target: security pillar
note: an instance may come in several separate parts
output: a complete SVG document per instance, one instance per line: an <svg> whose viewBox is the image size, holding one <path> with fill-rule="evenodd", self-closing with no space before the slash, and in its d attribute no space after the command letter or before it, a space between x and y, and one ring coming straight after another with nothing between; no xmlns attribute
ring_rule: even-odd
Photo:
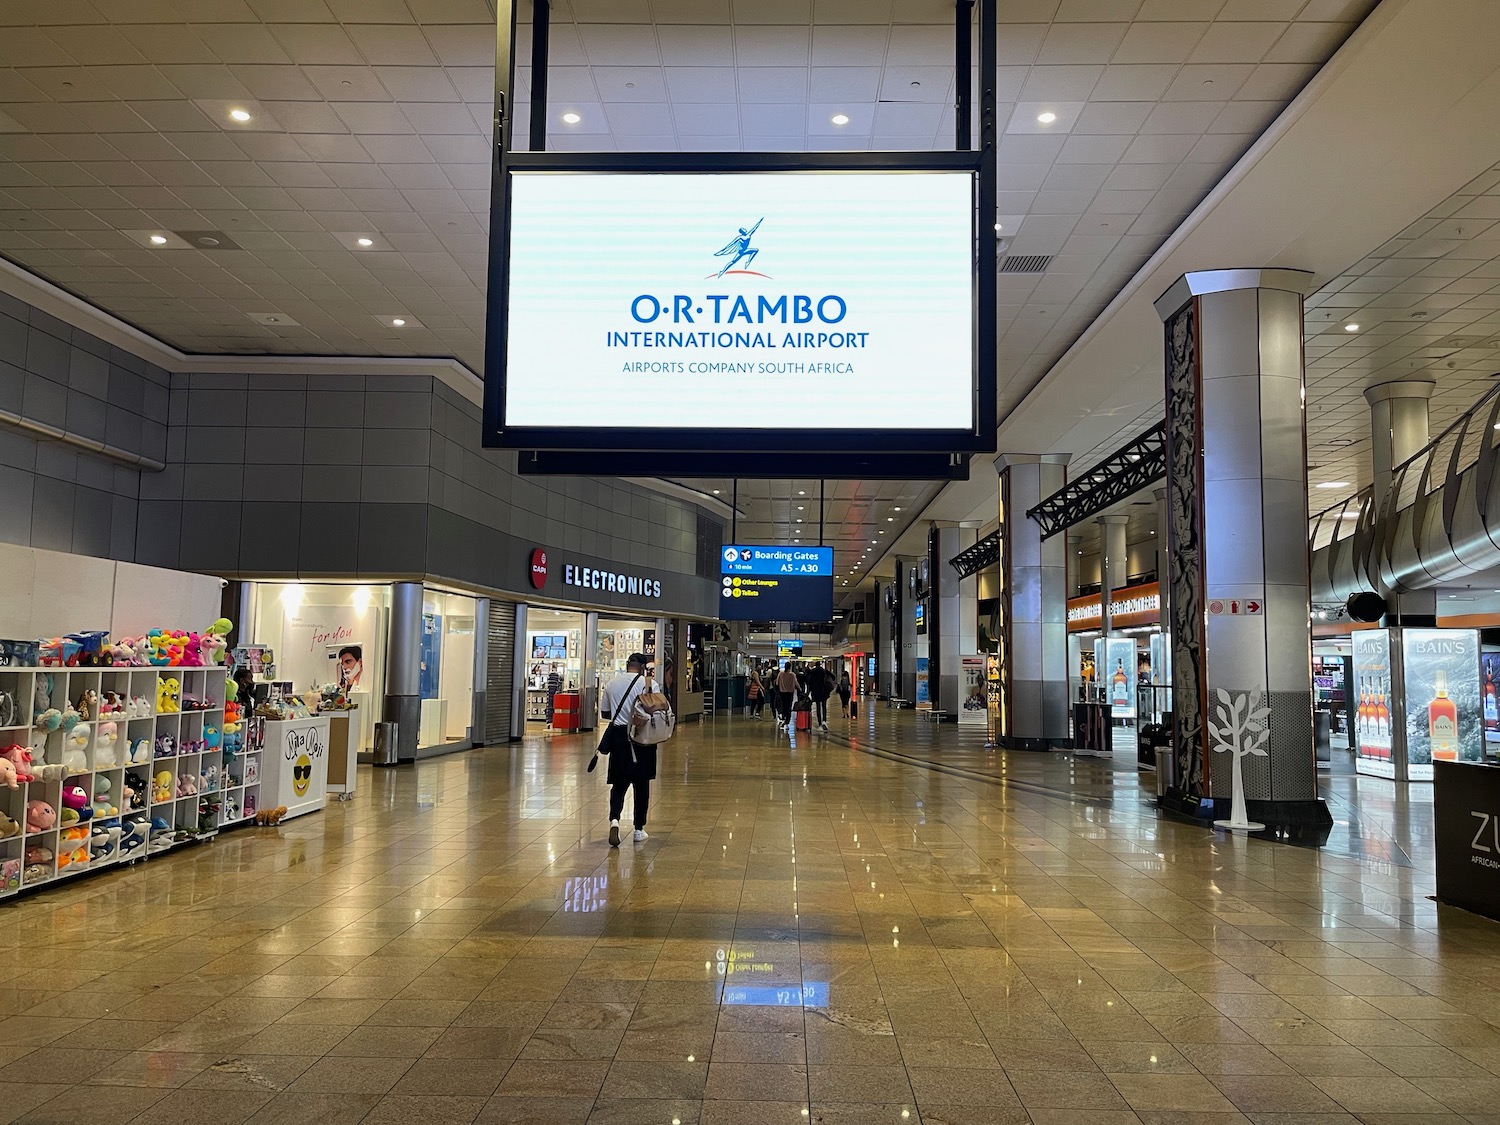
<svg viewBox="0 0 1500 1125"><path fill-rule="evenodd" d="M998 741L1011 748L1042 750L1071 745L1067 651L1067 579L1066 536L1056 535L1043 540L1040 526L1025 515L1028 510L1066 484L1066 455L1003 454L994 460L1000 478L999 505L1001 548L1001 721Z"/></svg>
<svg viewBox="0 0 1500 1125"><path fill-rule="evenodd" d="M420 677L423 616L423 585L419 582L397 582L392 584L392 602L387 659L386 692L383 709L383 720L397 722L397 762L415 762L421 716Z"/></svg>
<svg viewBox="0 0 1500 1125"><path fill-rule="evenodd" d="M1320 828L1332 822L1318 797L1313 737L1302 324L1304 295L1312 288L1312 274L1282 268L1195 272L1184 276L1155 302L1165 327L1171 631L1176 780L1188 798L1211 798L1217 815L1227 814L1236 776L1241 776L1251 818L1274 825Z"/></svg>

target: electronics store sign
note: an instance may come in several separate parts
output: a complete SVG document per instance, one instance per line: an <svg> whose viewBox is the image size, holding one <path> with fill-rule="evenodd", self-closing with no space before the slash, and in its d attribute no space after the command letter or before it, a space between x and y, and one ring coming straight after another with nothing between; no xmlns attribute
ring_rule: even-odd
<svg viewBox="0 0 1500 1125"><path fill-rule="evenodd" d="M644 576L616 570L565 563L562 569L563 585L601 592L654 599L660 599L662 592L661 582Z"/></svg>
<svg viewBox="0 0 1500 1125"><path fill-rule="evenodd" d="M833 596L833 549L826 547L732 546L722 548L720 616L723 620L823 621L831 620Z"/></svg>
<svg viewBox="0 0 1500 1125"><path fill-rule="evenodd" d="M1434 764L1434 803L1437 900L1500 920L1500 767L1438 760Z"/></svg>
<svg viewBox="0 0 1500 1125"><path fill-rule="evenodd" d="M510 427L722 430L726 403L733 403L731 426L744 429L785 429L787 395L794 396L800 415L846 431L967 431L973 425L973 188L969 172L839 174L520 174L513 179L505 421ZM552 373L569 371L565 394Z"/></svg>

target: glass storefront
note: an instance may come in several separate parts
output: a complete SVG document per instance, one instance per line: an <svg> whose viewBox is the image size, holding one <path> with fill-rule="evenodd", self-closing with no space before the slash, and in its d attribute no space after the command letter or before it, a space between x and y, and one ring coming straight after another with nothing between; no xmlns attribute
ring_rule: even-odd
<svg viewBox="0 0 1500 1125"><path fill-rule="evenodd" d="M420 681L421 711L419 747L426 748L466 741L472 723L476 616L476 598L426 588L423 594Z"/></svg>
<svg viewBox="0 0 1500 1125"><path fill-rule="evenodd" d="M527 615L526 720L529 730L533 724L552 729L558 694L578 698L584 683L584 649L586 626L586 613L532 606ZM574 709L565 706L564 713L572 716ZM576 729L577 722L572 720L567 729Z"/></svg>

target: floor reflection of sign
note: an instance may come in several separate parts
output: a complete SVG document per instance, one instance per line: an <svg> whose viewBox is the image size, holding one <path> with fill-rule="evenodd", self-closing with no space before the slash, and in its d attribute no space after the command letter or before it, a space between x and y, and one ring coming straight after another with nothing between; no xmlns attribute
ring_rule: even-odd
<svg viewBox="0 0 1500 1125"><path fill-rule="evenodd" d="M829 1005L830 985L825 982L805 982L799 985L732 986L724 988L723 1003L727 1005L770 1006L783 1006L825 1008Z"/></svg>

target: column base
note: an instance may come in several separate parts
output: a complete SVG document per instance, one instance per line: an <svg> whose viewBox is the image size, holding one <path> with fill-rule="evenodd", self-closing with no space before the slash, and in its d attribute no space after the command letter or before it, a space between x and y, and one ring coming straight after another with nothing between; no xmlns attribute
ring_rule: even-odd
<svg viewBox="0 0 1500 1125"><path fill-rule="evenodd" d="M415 762L417 755L421 710L421 697L417 695L387 695L385 702L384 720L397 722L397 761L401 763Z"/></svg>
<svg viewBox="0 0 1500 1125"><path fill-rule="evenodd" d="M1325 802L1320 799L1298 801L1274 800L1246 800L1246 811L1249 819L1265 826L1262 831L1250 833L1257 838L1311 846L1321 846L1327 842L1333 826L1333 819ZM1158 807L1167 812L1190 818L1208 827L1217 819L1224 819L1230 815L1230 799L1199 798L1170 787L1166 794L1157 800Z"/></svg>
<svg viewBox="0 0 1500 1125"><path fill-rule="evenodd" d="M1045 752L1074 749L1071 738L1054 738L1011 736L1001 736L995 744L999 748L1011 750Z"/></svg>

